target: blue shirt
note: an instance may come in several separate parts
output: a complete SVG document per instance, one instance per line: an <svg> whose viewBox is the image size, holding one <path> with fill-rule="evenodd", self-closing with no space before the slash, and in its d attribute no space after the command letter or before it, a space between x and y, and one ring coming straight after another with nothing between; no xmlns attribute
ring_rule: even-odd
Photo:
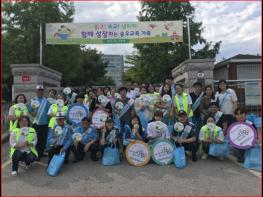
<svg viewBox="0 0 263 197"><path fill-rule="evenodd" d="M48 143L50 147L47 148L50 148L56 145L62 145L64 150L67 150L70 146L72 143L72 134L73 132L71 127L67 124L65 124L62 128L62 134L60 136L56 136L54 130L55 132L56 127L58 127L58 125L55 126L54 129L49 129L48 136Z"/></svg>
<svg viewBox="0 0 263 197"><path fill-rule="evenodd" d="M33 119L33 124L42 125L47 125L48 123L48 115L47 115L50 105L50 104L45 97L35 97L32 99L38 100L40 104L39 108L38 109L34 109L31 107L31 103L28 107L29 112L37 112L37 114Z"/></svg>
<svg viewBox="0 0 263 197"><path fill-rule="evenodd" d="M90 141L95 140L97 140L95 141L99 140L99 135L97 129L93 127L89 127L86 131L83 130L85 129L81 126L77 128L76 131L77 132L81 134L82 134L82 136L81 143L85 145L89 143Z"/></svg>

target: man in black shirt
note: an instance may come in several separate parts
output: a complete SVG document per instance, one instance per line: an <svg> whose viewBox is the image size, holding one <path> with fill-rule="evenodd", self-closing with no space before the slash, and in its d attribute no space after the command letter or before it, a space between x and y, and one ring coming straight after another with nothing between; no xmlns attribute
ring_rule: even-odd
<svg viewBox="0 0 263 197"><path fill-rule="evenodd" d="M198 148L197 137L196 128L194 124L188 121L187 113L184 111L182 110L178 112L178 121L184 125L184 129L181 131L173 131L172 138L175 142L177 147L178 146L184 146L185 150L191 151L192 153L192 161L197 161L197 153L196 155Z"/></svg>

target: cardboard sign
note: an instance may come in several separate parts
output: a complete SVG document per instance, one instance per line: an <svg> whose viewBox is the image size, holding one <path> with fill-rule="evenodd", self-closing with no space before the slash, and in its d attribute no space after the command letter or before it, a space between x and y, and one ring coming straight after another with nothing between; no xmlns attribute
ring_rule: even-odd
<svg viewBox="0 0 263 197"><path fill-rule="evenodd" d="M103 126L104 128L105 122L107 119L107 118L109 115L108 113L102 110L96 110L93 115L92 118L92 123L97 129L101 129Z"/></svg>
<svg viewBox="0 0 263 197"><path fill-rule="evenodd" d="M257 134L256 130L252 126L247 123L242 123L238 122L231 125L230 126L227 132L227 134L230 144L234 147L240 149L248 149L255 145L256 141Z"/></svg>
<svg viewBox="0 0 263 197"><path fill-rule="evenodd" d="M71 108L69 108L67 116L70 123L75 124L76 124L76 125L81 123L81 120L85 117L89 117L89 112L87 108L83 105L79 104L75 104L71 106L69 107Z"/></svg>
<svg viewBox="0 0 263 197"><path fill-rule="evenodd" d="M150 158L150 150L149 145L141 141L133 141L135 142L130 142L126 149L126 156L127 160L131 165L138 166L143 166L147 164L149 162Z"/></svg>
<svg viewBox="0 0 263 197"><path fill-rule="evenodd" d="M158 140L153 144L151 152L152 154L152 159L159 165L167 165L171 163L173 159L173 156L174 146L170 141L166 140Z"/></svg>

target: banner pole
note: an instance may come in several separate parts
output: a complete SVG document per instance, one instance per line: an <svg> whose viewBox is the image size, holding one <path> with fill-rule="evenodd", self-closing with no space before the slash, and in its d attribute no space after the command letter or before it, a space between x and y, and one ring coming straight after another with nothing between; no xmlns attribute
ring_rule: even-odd
<svg viewBox="0 0 263 197"><path fill-rule="evenodd" d="M188 42L189 56L190 61L191 59L191 46L190 33L190 29L189 20L190 16L186 16L187 20L187 24L188 36Z"/></svg>
<svg viewBox="0 0 263 197"><path fill-rule="evenodd" d="M42 65L42 25L40 22L40 65Z"/></svg>

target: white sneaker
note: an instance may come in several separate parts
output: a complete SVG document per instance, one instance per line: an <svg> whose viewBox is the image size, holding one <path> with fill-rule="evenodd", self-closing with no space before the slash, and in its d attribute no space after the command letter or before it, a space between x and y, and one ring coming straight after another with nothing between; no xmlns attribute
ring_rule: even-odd
<svg viewBox="0 0 263 197"><path fill-rule="evenodd" d="M26 167L27 171L29 169L31 165L26 165L25 169Z"/></svg>
<svg viewBox="0 0 263 197"><path fill-rule="evenodd" d="M207 154L203 154L201 158L202 159L204 160L207 159L208 154L207 156Z"/></svg>
<svg viewBox="0 0 263 197"><path fill-rule="evenodd" d="M13 176L17 176L17 171L12 171L11 175Z"/></svg>

